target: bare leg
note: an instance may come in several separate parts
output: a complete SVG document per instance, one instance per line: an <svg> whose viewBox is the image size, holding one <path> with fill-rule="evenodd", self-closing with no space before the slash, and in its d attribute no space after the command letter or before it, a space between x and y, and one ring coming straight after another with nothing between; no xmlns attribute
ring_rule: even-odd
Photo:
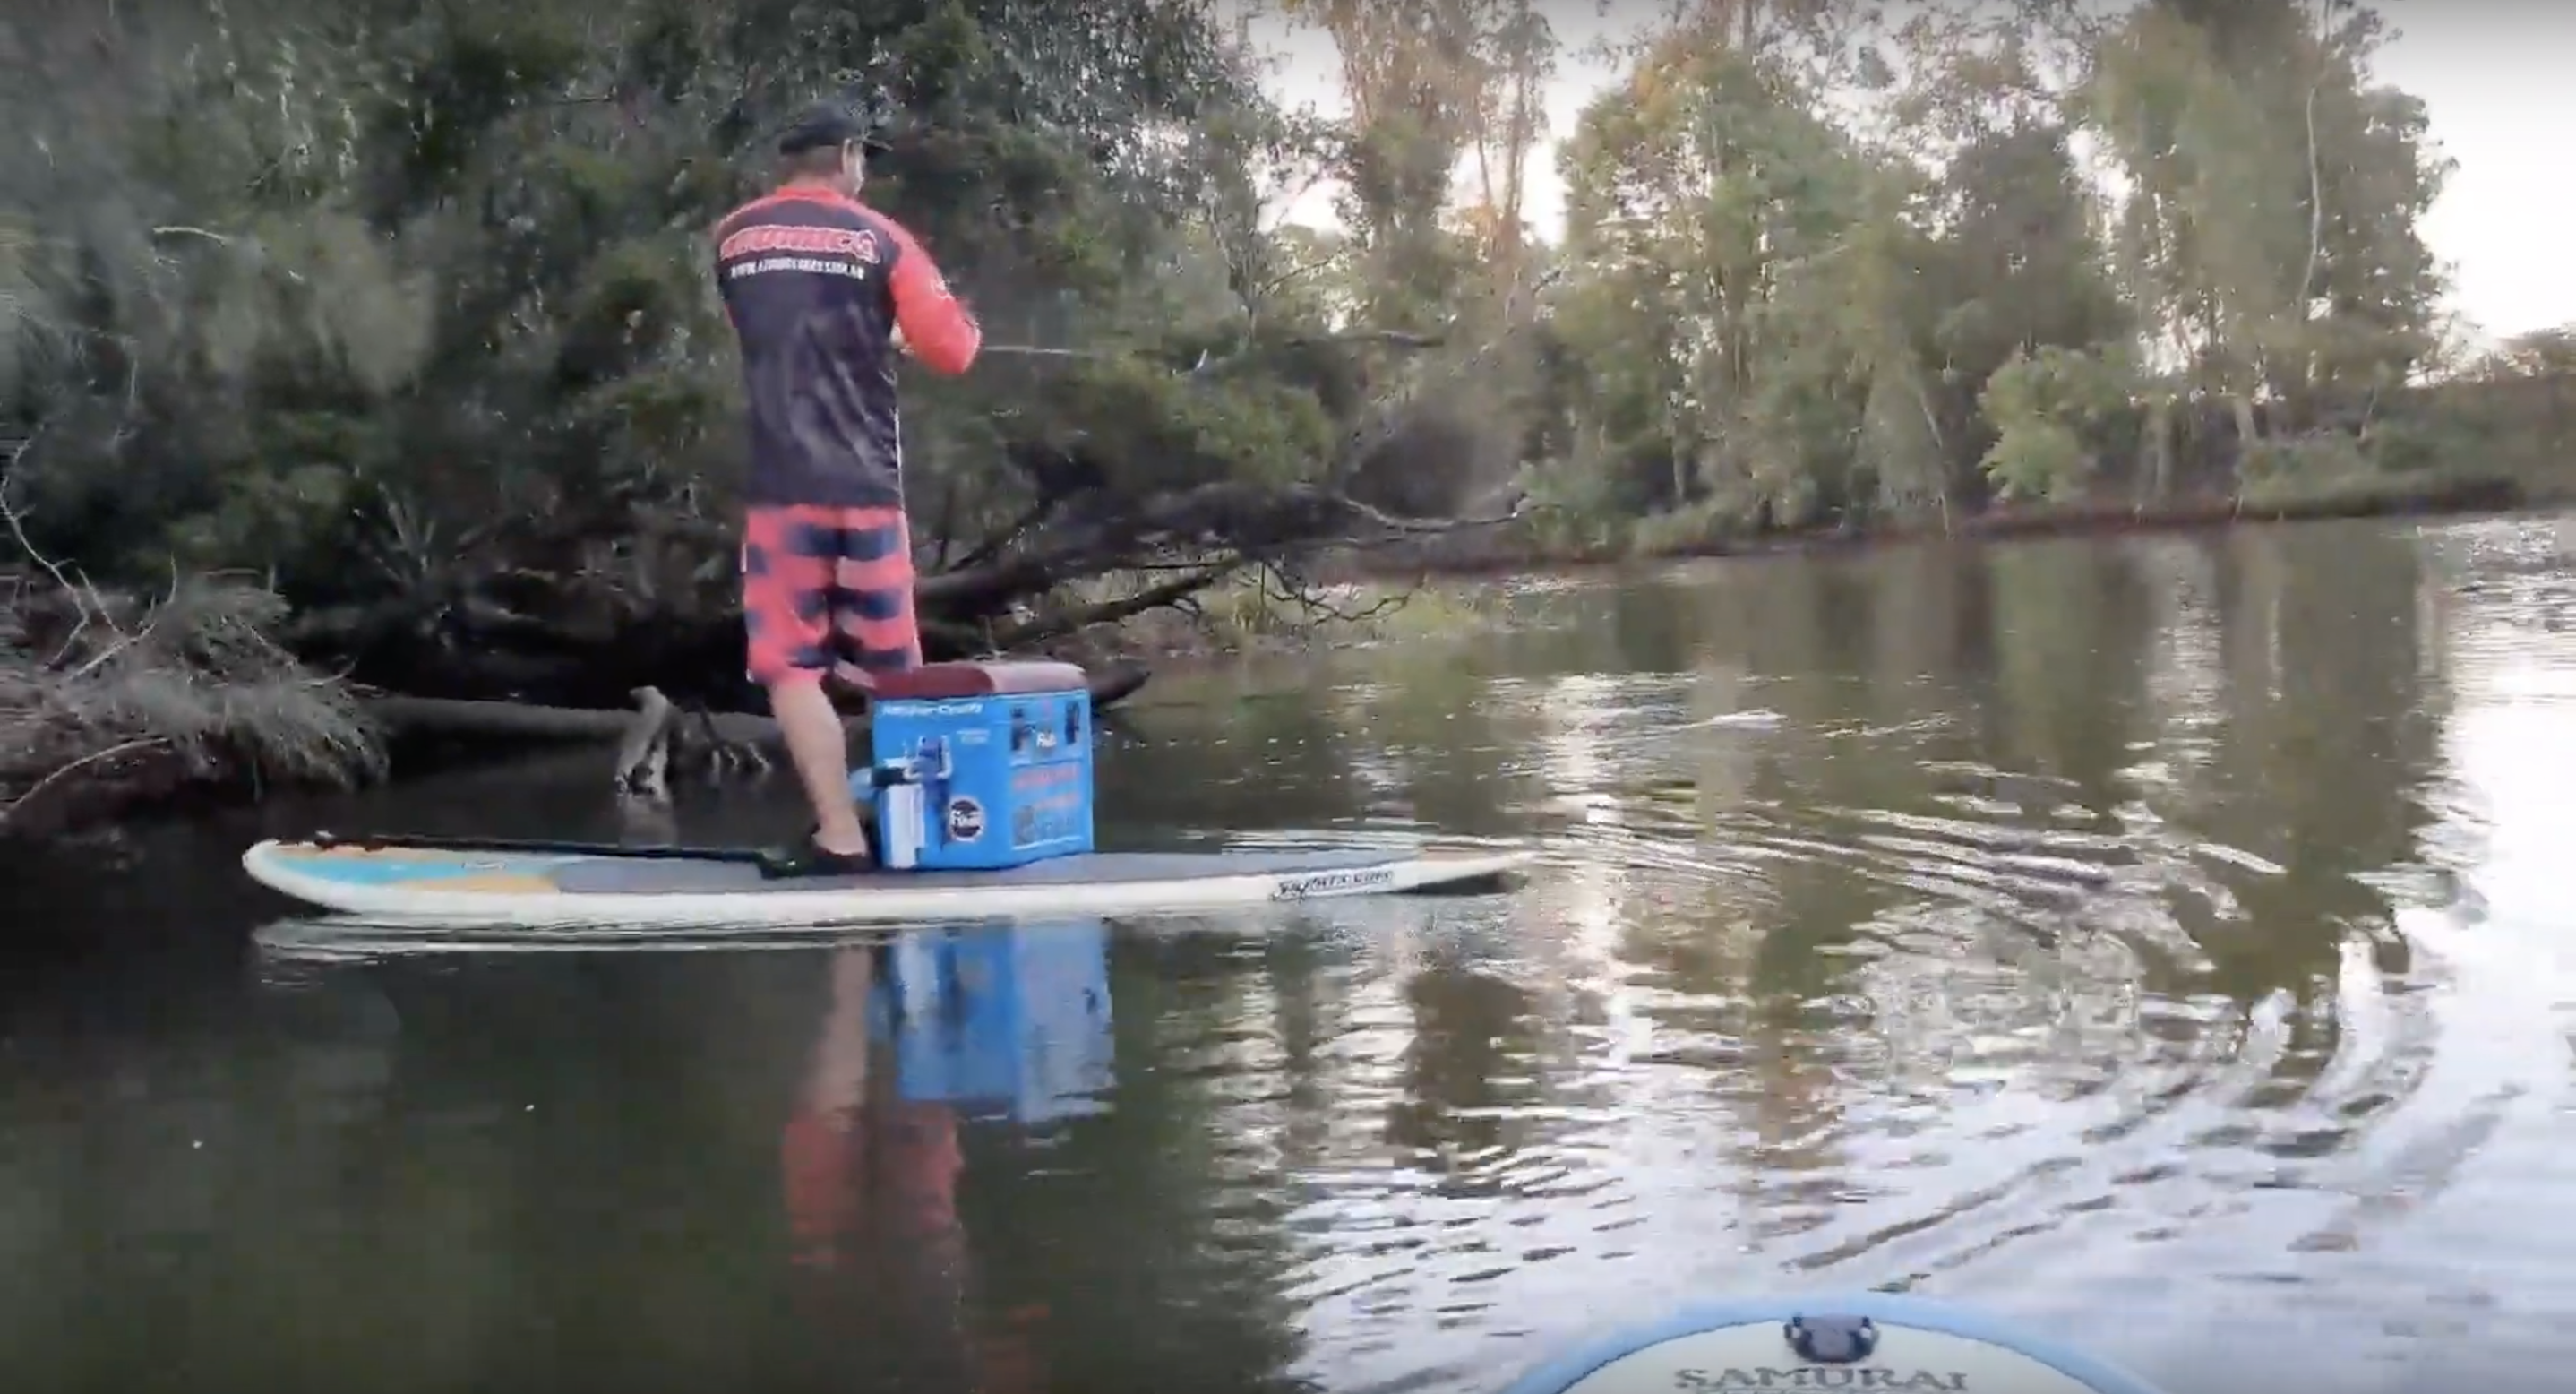
<svg viewBox="0 0 2576 1394"><path fill-rule="evenodd" d="M827 851L842 855L855 855L866 851L866 835L850 785L846 736L841 720L820 683L809 678L770 686L770 703L791 760L818 820L817 844Z"/></svg>

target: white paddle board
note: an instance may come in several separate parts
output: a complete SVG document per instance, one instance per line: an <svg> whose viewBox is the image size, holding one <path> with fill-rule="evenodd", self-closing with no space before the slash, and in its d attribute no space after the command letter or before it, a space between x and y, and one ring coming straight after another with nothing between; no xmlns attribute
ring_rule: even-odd
<svg viewBox="0 0 2576 1394"><path fill-rule="evenodd" d="M1511 849L1081 854L1002 871L884 872L837 878L764 879L754 854L726 849L622 848L559 844L388 839L380 842L319 838L308 841L263 840L243 854L243 867L260 884L322 909L390 920L518 927L613 924L670 928L891 922L1098 913L1188 911L1472 887L1522 867L1532 854Z"/></svg>

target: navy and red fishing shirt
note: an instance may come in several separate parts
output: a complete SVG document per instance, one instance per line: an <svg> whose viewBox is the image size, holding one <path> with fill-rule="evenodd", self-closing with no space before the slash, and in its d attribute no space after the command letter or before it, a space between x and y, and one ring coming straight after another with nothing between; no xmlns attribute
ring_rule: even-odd
<svg viewBox="0 0 2576 1394"><path fill-rule="evenodd" d="M902 507L901 421L896 380L896 330L910 355L935 372L954 375L968 369L982 343L979 326L913 236L898 223L856 200L818 186L790 184L729 214L716 229L716 273L722 298L740 343L751 430L746 500L751 506Z"/></svg>

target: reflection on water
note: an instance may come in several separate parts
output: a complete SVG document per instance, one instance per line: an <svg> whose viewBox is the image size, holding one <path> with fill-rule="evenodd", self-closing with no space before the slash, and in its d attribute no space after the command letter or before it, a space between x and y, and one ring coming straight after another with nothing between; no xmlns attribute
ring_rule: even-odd
<svg viewBox="0 0 2576 1394"><path fill-rule="evenodd" d="M1045 1388L1031 1331L1043 1304L998 1314L976 1299L984 1290L957 1195L966 1167L960 1137L969 1120L990 1115L1025 1125L1097 1113L1113 1073L1104 923L912 931L830 954L831 998L811 1063L783 1132L781 1155L793 1261L807 1271L804 1303L826 1341L877 1358L877 1373L905 1384L1020 1394Z"/></svg>
<svg viewBox="0 0 2576 1394"><path fill-rule="evenodd" d="M312 820L580 837L611 830L595 777L493 772L358 811L281 808L147 850L145 877L47 889L45 913L158 946L20 978L0 1064L0 1324L32 1390L314 1386L1477 1390L1592 1322L1711 1288L1899 1286L1996 1305L2126 1361L2174 1388L2540 1386L2576 1306L2576 1259L2550 1235L2576 1025L2576 892L2561 888L2576 767L2576 574L2547 523L2425 530L2338 526L2120 546L2046 545L1678 570L1621 585L1531 587L1509 632L1165 685L1103 759L1104 839L1151 845L1446 833L1547 838L1545 867L1509 897L1318 904L1260 918L948 930L758 955L712 939L528 956L281 921L228 868L243 837ZM762 837L794 815L784 796L733 790L681 812L689 836ZM261 947L219 972L206 949L267 920Z"/></svg>

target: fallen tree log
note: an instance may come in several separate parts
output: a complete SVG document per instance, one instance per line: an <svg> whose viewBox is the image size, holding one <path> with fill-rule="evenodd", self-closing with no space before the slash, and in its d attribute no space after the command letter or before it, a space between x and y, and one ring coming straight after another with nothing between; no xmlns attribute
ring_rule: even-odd
<svg viewBox="0 0 2576 1394"><path fill-rule="evenodd" d="M663 727L686 727L724 745L762 747L776 744L779 734L775 721L764 715L737 712L685 713L674 711L660 693L647 690L638 692L639 710L549 707L510 702L379 696L366 702L365 712L386 736L441 736L556 743L627 742L641 747ZM1091 674L1089 685L1095 710L1108 708L1144 687L1151 673L1143 665L1111 665ZM867 727L867 716L862 712L845 717L845 729L854 735ZM640 721L656 727L639 742L634 735Z"/></svg>
<svg viewBox="0 0 2576 1394"><path fill-rule="evenodd" d="M558 537L515 564L449 575L404 594L318 605L296 614L280 633L299 659L369 687L437 699L446 706L388 703L386 720L404 728L467 724L499 737L590 739L604 718L487 717L469 703L622 715L636 688L656 687L683 708L738 709L754 704L742 667L742 619L722 581L648 587L649 604L630 589L571 570ZM1240 571L1267 566L1284 570L1317 550L1382 546L1505 523L1520 510L1517 490L1481 501L1479 517L1402 517L1321 486L1222 480L1128 498L1097 487L1098 464L1024 462L1040 500L952 562L945 537L914 589L926 654L935 662L1025 650L1187 601ZM727 530L665 517L666 541L703 560L719 559ZM1082 583L1124 573L1148 574L1155 583L1140 596L1087 595Z"/></svg>

